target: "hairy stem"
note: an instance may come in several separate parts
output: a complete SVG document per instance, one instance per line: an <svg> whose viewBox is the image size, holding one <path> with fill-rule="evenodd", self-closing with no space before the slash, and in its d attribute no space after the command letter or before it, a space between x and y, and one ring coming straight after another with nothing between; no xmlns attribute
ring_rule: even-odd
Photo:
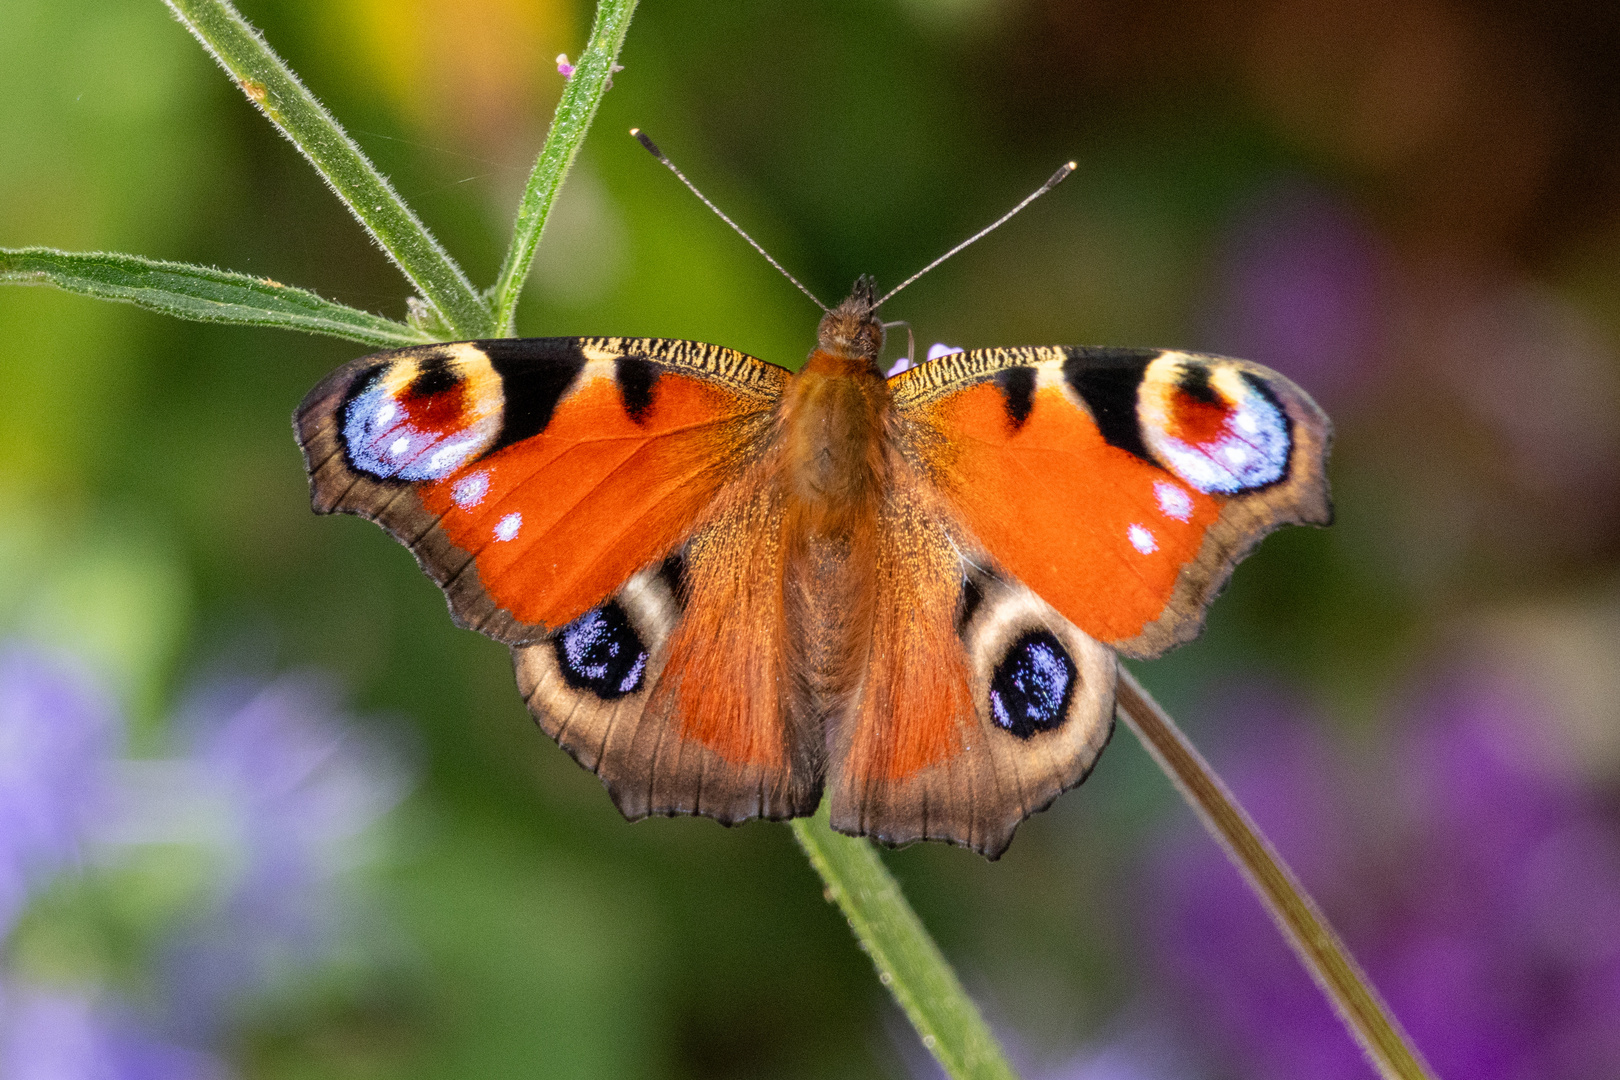
<svg viewBox="0 0 1620 1080"><path fill-rule="evenodd" d="M636 0L599 0L591 36L558 103L549 132L530 175L518 209L511 244L490 295L494 324L500 334L513 334L515 310L548 215L606 91L636 5Z"/></svg>
<svg viewBox="0 0 1620 1080"><path fill-rule="evenodd" d="M430 306L448 337L484 337L493 334L494 324L488 308L459 267L319 101L226 0L165 0L168 6L238 84L252 103L301 151Z"/></svg>
<svg viewBox="0 0 1620 1080"><path fill-rule="evenodd" d="M831 829L825 802L813 817L793 820L794 834L825 884L829 898L839 905L863 950L870 956L882 981L919 1034L924 1045L954 1080L1016 1080L1016 1075L972 1000L905 898L870 842L841 835Z"/></svg>

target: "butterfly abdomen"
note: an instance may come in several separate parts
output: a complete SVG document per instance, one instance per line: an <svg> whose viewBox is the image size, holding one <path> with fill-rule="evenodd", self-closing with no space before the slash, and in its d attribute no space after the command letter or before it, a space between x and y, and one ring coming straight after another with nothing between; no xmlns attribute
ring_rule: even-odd
<svg viewBox="0 0 1620 1080"><path fill-rule="evenodd" d="M799 707L818 725L845 711L860 679L872 641L881 511L891 483L887 440L890 393L876 361L884 335L872 311L872 294L859 283L853 295L822 319L816 348L786 389L778 408L779 482L784 508L784 630Z"/></svg>

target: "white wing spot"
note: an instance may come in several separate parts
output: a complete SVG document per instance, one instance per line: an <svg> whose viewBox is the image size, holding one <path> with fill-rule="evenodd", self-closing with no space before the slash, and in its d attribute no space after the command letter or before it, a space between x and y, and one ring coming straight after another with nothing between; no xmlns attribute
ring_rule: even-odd
<svg viewBox="0 0 1620 1080"><path fill-rule="evenodd" d="M375 411L373 422L379 426L388 424L397 414L398 410L397 404L392 400L385 400Z"/></svg>
<svg viewBox="0 0 1620 1080"><path fill-rule="evenodd" d="M460 465L464 459L470 455L475 446L475 440L470 437L446 441L430 455L425 471L431 476L438 477L446 475Z"/></svg>
<svg viewBox="0 0 1620 1080"><path fill-rule="evenodd" d="M1242 466L1249 458L1248 451L1242 446L1229 444L1222 448L1222 452L1229 462L1236 466Z"/></svg>
<svg viewBox="0 0 1620 1080"><path fill-rule="evenodd" d="M510 541L516 537L521 527L522 521L521 512L512 512L501 518L494 529L494 536L499 541Z"/></svg>
<svg viewBox="0 0 1620 1080"><path fill-rule="evenodd" d="M1158 546L1152 533L1142 525L1133 523L1128 528L1127 533L1132 546L1142 554L1150 554L1157 550Z"/></svg>
<svg viewBox="0 0 1620 1080"><path fill-rule="evenodd" d="M1172 483L1165 481L1155 482L1154 490L1158 505L1162 513L1169 517L1182 522L1189 521L1193 507L1191 498L1183 489Z"/></svg>
<svg viewBox="0 0 1620 1080"><path fill-rule="evenodd" d="M487 472L480 471L464 477L455 484L452 490L452 499L461 509L466 510L478 505L487 493L489 484Z"/></svg>
<svg viewBox="0 0 1620 1080"><path fill-rule="evenodd" d="M402 436L397 438L391 443L388 451L391 456L396 457L401 457L408 451L410 444L410 439L406 436Z"/></svg>

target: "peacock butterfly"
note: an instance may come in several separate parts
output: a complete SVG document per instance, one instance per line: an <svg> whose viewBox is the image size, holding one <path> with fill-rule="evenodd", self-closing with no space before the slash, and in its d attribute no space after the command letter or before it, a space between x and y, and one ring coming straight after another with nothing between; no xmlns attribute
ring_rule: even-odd
<svg viewBox="0 0 1620 1080"><path fill-rule="evenodd" d="M318 512L367 516L405 544L446 595L454 621L510 645L522 696L543 730L602 781L626 818L698 813L728 823L812 814L827 791L833 828L893 844L937 838L998 858L1020 822L1084 779L1112 732L1117 655L1150 658L1198 634L1207 604L1261 537L1283 523L1327 524L1332 516L1324 470L1331 424L1309 396L1283 376L1248 361L1174 351L1075 347L997 348L950 353L885 378L878 362L884 335L871 278L820 321L817 346L798 373L717 345L649 338L501 339L416 347L354 359L312 389L293 417Z"/></svg>

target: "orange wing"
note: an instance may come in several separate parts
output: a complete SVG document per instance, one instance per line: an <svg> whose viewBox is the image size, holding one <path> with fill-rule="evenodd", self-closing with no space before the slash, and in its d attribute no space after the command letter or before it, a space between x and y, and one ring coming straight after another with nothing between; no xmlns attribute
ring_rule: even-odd
<svg viewBox="0 0 1620 1080"><path fill-rule="evenodd" d="M513 645L520 689L541 726L603 781L626 816L696 811L727 820L810 812L820 791L819 754L786 716L772 665L781 643L782 593L776 538L748 515L769 514L773 412L788 377L786 370L714 345L654 339L582 338L497 340L420 347L360 358L335 372L309 394L294 418L319 512L351 512L375 520L413 551L425 571L444 589L455 621Z"/></svg>
<svg viewBox="0 0 1620 1080"><path fill-rule="evenodd" d="M879 522L872 641L855 695L829 728L828 786L834 827L893 843L940 838L997 858L1021 821L1085 778L1112 731L1115 672L1113 648L1134 656L1154 655L1198 633L1205 607L1239 560L1264 534L1285 521L1326 523L1330 515L1323 469L1330 427L1307 395L1279 375L1243 361L1166 352L1051 348L984 351L948 356L893 378L891 487Z"/></svg>
<svg viewBox="0 0 1620 1080"><path fill-rule="evenodd" d="M1208 602L1228 579L1234 566L1265 534L1285 522L1327 524L1332 518L1324 470L1331 429L1326 417L1303 391L1277 373L1245 361L1177 352L1054 347L980 350L947 356L902 374L892 381L902 449L941 491L970 537L1007 574L1020 580L1079 629L1131 657L1151 657L1198 634Z"/></svg>
<svg viewBox="0 0 1620 1080"><path fill-rule="evenodd" d="M361 358L337 370L308 395L294 419L311 477L316 511L357 513L378 522L415 553L426 572L445 589L457 623L513 644L531 642L583 614L637 572L675 549L725 483L736 476L762 441L788 372L729 350L685 341L586 339L507 339L420 347Z"/></svg>
<svg viewBox="0 0 1620 1080"><path fill-rule="evenodd" d="M828 790L833 828L895 844L933 838L960 844L995 859L1006 849L1018 824L1085 778L1111 734L1116 666L1112 651L1080 631L1030 589L993 568L936 488L904 461L891 463L891 486L879 519L871 642L854 694L829 726Z"/></svg>

